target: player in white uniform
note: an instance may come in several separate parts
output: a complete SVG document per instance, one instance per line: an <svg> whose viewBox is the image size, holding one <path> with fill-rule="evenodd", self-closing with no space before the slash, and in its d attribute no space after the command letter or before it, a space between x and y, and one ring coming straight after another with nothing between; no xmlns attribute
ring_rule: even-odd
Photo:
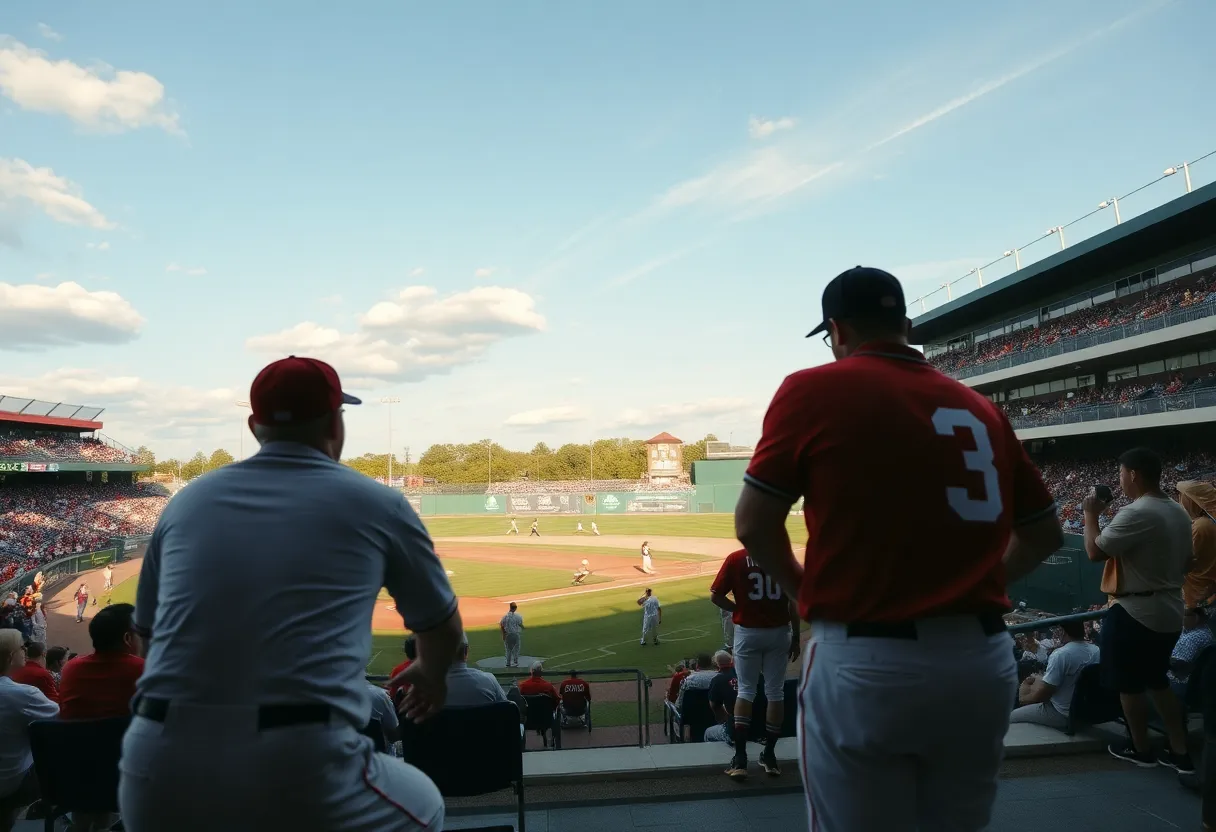
<svg viewBox="0 0 1216 832"><path fill-rule="evenodd" d="M381 586L387 588L405 625L415 633L418 658L389 682L410 687L399 709L403 719L426 719L444 705L446 672L456 654L463 630L455 596L424 525L401 494L339 463L344 437L342 407L359 401L342 393L336 372L321 361L291 357L264 368L252 387L250 427L262 447L256 455L202 476L175 497L159 519L142 562L133 624L150 645L121 750L118 802L126 830L268 829L419 832L444 828L444 799L429 778L417 769L374 749L372 739L361 734L373 715L364 666L371 649L371 618ZM243 578L241 591L233 593L231 575Z"/></svg>
<svg viewBox="0 0 1216 832"><path fill-rule="evenodd" d="M574 572L572 584L577 585L581 585L586 578L590 575L589 564L588 559L582 559L580 569Z"/></svg>
<svg viewBox="0 0 1216 832"><path fill-rule="evenodd" d="M507 530L507 535L514 534L519 536L520 532L515 518L512 518L510 522L510 527L508 531Z"/></svg>
<svg viewBox="0 0 1216 832"><path fill-rule="evenodd" d="M577 525L575 532L577 534L581 534L585 533L582 522L578 520Z"/></svg>
<svg viewBox="0 0 1216 832"><path fill-rule="evenodd" d="M641 646L646 646L647 638L652 638L654 645L659 645L659 627L661 623L662 614L661 605L658 598L653 595L651 588L647 587L643 596L638 599L637 604L643 609L643 622Z"/></svg>
<svg viewBox="0 0 1216 832"><path fill-rule="evenodd" d="M642 565L642 571L646 574L653 574L654 572L653 565L648 542L644 542L641 547Z"/></svg>
<svg viewBox="0 0 1216 832"><path fill-rule="evenodd" d="M601 535L599 530L596 522L592 520L591 527L591 533L596 536Z"/></svg>
<svg viewBox="0 0 1216 832"><path fill-rule="evenodd" d="M509 612L500 619L500 629L503 637L506 667L518 667L520 649L521 645L521 634L524 627L523 619L517 612L517 605L514 601L509 604Z"/></svg>

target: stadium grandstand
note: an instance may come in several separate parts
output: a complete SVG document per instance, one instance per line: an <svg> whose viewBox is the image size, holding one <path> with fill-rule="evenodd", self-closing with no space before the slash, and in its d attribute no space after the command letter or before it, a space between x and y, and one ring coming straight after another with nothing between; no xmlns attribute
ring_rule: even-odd
<svg viewBox="0 0 1216 832"><path fill-rule="evenodd" d="M1161 454L1164 462L1163 484L1169 494L1178 481L1216 477L1216 219L1216 186L1208 185L921 314L914 321L913 337L934 365L999 404L1042 471L1056 499L1066 532L1081 532L1081 501L1095 484L1109 484L1117 496L1116 511L1126 503L1117 486L1117 455L1128 448L1147 445ZM1081 556L1081 541L1074 537L1068 546ZM1061 566L1070 559L1065 555L1052 560Z"/></svg>
<svg viewBox="0 0 1216 832"><path fill-rule="evenodd" d="M136 474L147 471L127 448L102 434L101 408L0 395L0 584L6 584L71 556L101 552L135 551L141 538L150 533L167 499L161 488L136 482Z"/></svg>

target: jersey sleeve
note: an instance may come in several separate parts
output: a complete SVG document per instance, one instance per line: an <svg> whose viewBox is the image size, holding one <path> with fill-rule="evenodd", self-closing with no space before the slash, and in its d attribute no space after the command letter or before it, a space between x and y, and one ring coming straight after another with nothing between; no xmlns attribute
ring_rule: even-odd
<svg viewBox="0 0 1216 832"><path fill-rule="evenodd" d="M416 632L424 632L443 623L456 612L457 600L443 567L435 552L432 541L422 522L407 501L402 498L396 500L391 520L393 524L391 539L387 550L384 585L396 603L396 607L407 627Z"/></svg>
<svg viewBox="0 0 1216 832"><path fill-rule="evenodd" d="M141 566L137 585L133 618L134 629L146 640L152 637L158 605L161 552L166 519L163 514L157 524L149 541Z"/></svg>
<svg viewBox="0 0 1216 832"><path fill-rule="evenodd" d="M733 586L733 577L734 567L736 560L734 555L729 555L722 563L718 572L710 588L711 594L721 595L725 595L730 592Z"/></svg>
<svg viewBox="0 0 1216 832"><path fill-rule="evenodd" d="M1015 527L1037 521L1054 514L1056 507L1054 498L1043 481L1040 472L1029 457L1004 414L998 410L997 414L1001 421L1006 437L1011 457L1012 473L1012 522Z"/></svg>
<svg viewBox="0 0 1216 832"><path fill-rule="evenodd" d="M745 482L775 497L787 500L793 505L803 492L805 464L804 455L808 415L803 406L806 399L803 389L804 381L791 375L779 387L765 415L761 436L744 477Z"/></svg>

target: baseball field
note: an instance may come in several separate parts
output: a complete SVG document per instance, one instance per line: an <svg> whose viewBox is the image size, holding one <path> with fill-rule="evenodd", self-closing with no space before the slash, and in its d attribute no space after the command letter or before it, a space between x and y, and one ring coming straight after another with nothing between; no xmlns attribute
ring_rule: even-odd
<svg viewBox="0 0 1216 832"><path fill-rule="evenodd" d="M723 640L720 613L710 602L708 589L722 558L737 546L731 515L680 515L595 517L602 535L575 534L577 517L541 516L540 537L528 536L532 517L519 517L520 536L505 534L510 521L501 517L430 518L426 522L459 600L461 612L470 641L470 661L484 669L502 672L502 642L497 623L513 600L525 621L520 664L539 658L554 669L638 668L652 678L664 679L678 660L720 647ZM373 645L367 668L370 674L386 674L402 660L402 641L406 632L389 596L382 590L373 618ZM641 614L635 601L649 585L664 607L659 646L640 647ZM99 602L133 601L137 576L132 573ZM643 541L649 542L656 574L642 574L639 550ZM572 586L572 574L586 558L592 574L581 586ZM621 701L619 721L626 724L636 717L636 705ZM791 539L801 541L805 536L801 517L790 517ZM607 725L618 721L607 707L596 714L598 724ZM590 518L583 517L584 528L590 529Z"/></svg>

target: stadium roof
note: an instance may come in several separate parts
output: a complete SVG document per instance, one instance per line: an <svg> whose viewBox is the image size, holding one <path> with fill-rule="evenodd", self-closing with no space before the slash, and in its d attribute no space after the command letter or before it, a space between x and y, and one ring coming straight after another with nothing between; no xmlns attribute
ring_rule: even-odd
<svg viewBox="0 0 1216 832"><path fill-rule="evenodd" d="M55 427L82 430L99 430L104 426L96 419L103 412L104 408L43 401L27 398L0 395L0 422L12 422L44 427Z"/></svg>
<svg viewBox="0 0 1216 832"><path fill-rule="evenodd" d="M656 444L683 444L683 441L666 432L662 432L643 443L647 445Z"/></svg>
<svg viewBox="0 0 1216 832"><path fill-rule="evenodd" d="M935 343L964 329L977 328L990 321L1006 317L1046 296L1104 277L1114 277L1115 272L1156 257L1165 257L1190 242L1209 238L1216 229L1216 183L1212 183L1124 222L931 310L913 320L912 342L919 344Z"/></svg>

